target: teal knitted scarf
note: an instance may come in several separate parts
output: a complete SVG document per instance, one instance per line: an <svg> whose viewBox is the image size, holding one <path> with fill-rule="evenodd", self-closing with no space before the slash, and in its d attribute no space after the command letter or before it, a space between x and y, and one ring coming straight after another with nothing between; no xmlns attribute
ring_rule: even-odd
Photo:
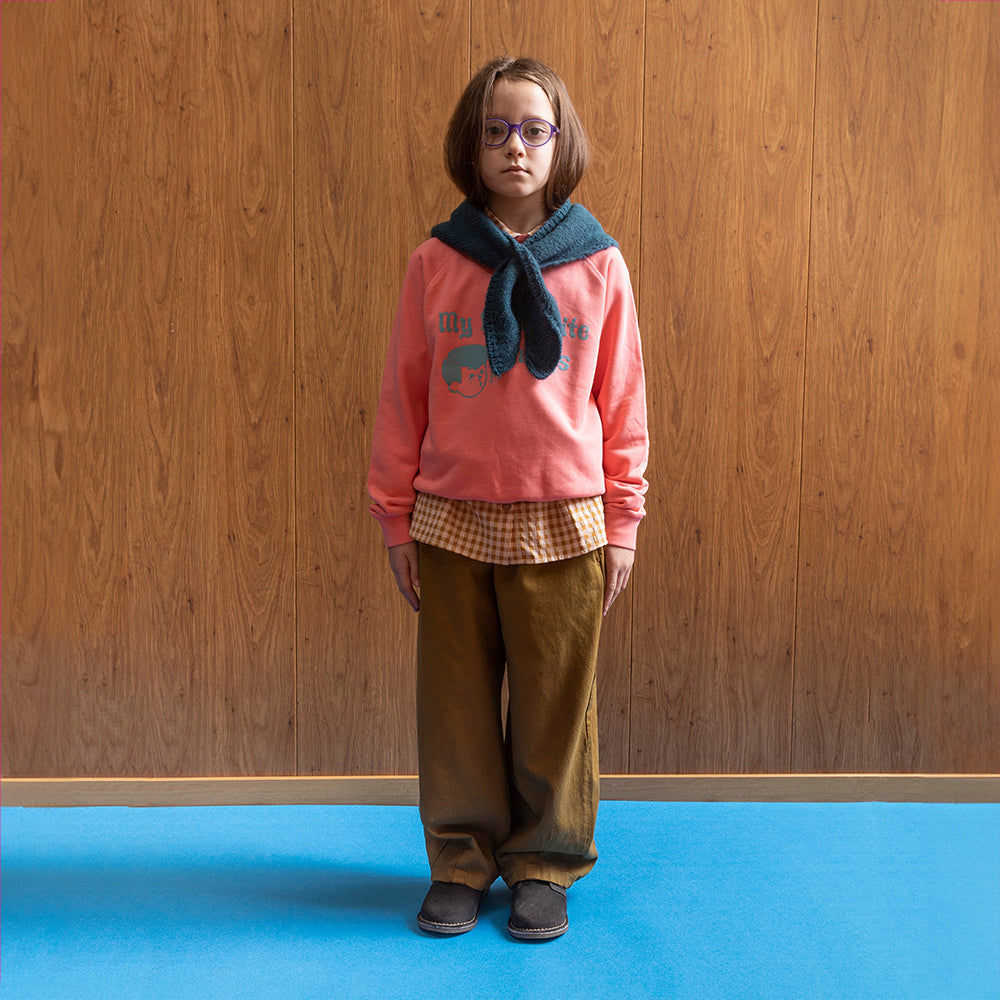
<svg viewBox="0 0 1000 1000"><path fill-rule="evenodd" d="M526 367L536 379L544 379L554 371L562 353L562 321L558 306L542 279L542 269L576 261L617 245L588 210L566 200L539 229L522 243L502 231L479 209L466 200L452 214L449 220L434 227L432 235L461 253L494 271L486 293L483 321L488 359L493 373L499 376L511 369L517 360L522 328L524 332Z"/></svg>

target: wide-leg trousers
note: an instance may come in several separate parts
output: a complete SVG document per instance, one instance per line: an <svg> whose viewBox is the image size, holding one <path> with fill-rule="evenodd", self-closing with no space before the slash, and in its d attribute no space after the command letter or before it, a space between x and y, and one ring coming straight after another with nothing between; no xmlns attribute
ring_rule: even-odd
<svg viewBox="0 0 1000 1000"><path fill-rule="evenodd" d="M546 564L506 566L484 563L421 543L417 695L420 807L432 880L461 883L482 891L500 875L509 886L525 879L542 879L567 887L592 869L598 855L593 838L599 798L596 693L596 665L605 579L604 550ZM502 688L506 665L508 688L506 727L502 715Z"/></svg>

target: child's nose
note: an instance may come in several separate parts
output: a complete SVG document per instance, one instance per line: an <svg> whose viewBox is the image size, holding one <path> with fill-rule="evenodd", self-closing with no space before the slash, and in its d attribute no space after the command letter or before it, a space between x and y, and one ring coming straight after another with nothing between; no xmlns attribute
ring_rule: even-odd
<svg viewBox="0 0 1000 1000"><path fill-rule="evenodd" d="M508 136L506 147L507 151L513 151L515 152L524 150L524 144L519 131L511 129Z"/></svg>

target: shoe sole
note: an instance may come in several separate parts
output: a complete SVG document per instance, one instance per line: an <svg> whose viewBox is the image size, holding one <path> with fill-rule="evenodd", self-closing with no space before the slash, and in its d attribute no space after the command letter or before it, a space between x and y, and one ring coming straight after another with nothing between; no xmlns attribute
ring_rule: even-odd
<svg viewBox="0 0 1000 1000"><path fill-rule="evenodd" d="M478 924L478 916L474 921L457 924L444 924L428 921L418 915L417 920L418 925L423 931L440 935L458 935L472 930Z"/></svg>
<svg viewBox="0 0 1000 1000"><path fill-rule="evenodd" d="M561 936L568 930L568 918L561 926L553 928L545 928L541 929L529 928L517 928L508 922L507 927L508 931L515 939L527 941L539 941L550 940Z"/></svg>

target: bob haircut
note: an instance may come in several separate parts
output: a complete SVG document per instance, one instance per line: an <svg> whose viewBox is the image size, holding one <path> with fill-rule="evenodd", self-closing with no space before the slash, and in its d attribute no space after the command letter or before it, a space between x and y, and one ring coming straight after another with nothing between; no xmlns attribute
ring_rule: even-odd
<svg viewBox="0 0 1000 1000"><path fill-rule="evenodd" d="M468 200L482 210L487 206L487 192L482 182L480 172L483 126L495 85L499 80L533 82L542 89L553 108L559 134L553 139L556 149L545 193L546 206L551 212L566 201L581 179L589 160L589 148L585 132L562 80L549 66L530 58L498 57L485 64L470 81L458 102L448 126L445 141L445 163L448 175Z"/></svg>

